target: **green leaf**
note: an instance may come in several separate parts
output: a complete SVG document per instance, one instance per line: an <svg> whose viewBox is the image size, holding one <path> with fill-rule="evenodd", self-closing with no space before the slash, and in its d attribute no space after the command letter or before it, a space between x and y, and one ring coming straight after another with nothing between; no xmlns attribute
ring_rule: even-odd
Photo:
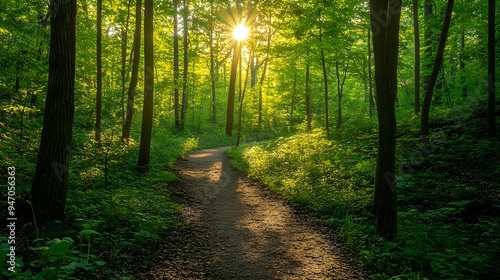
<svg viewBox="0 0 500 280"><path fill-rule="evenodd" d="M53 240L50 243L49 249L46 252L49 254L63 255L67 252L74 242L71 238L67 237L65 237L61 240L57 238Z"/></svg>

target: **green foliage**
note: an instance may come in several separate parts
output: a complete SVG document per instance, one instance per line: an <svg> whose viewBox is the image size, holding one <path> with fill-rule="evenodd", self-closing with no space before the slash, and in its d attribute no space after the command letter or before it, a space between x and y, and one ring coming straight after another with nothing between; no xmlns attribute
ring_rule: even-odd
<svg viewBox="0 0 500 280"><path fill-rule="evenodd" d="M495 155L500 154L500 148L495 142L481 138L485 133L482 119L474 113L464 120L462 111L458 110L453 113L448 113L432 125L436 131L427 141L422 142L416 129L419 120L413 118L399 123L398 160L399 233L396 242L388 242L376 236L374 226L374 218L371 212L371 197L375 160L375 145L372 133L367 129L341 137L338 132L329 140L320 132L302 133L268 142L251 144L228 150L233 165L299 205L307 207L324 215L326 224L336 228L349 246L373 273L371 279L490 279L498 277L496 269L500 241L498 234L500 229L498 201L500 161Z"/></svg>

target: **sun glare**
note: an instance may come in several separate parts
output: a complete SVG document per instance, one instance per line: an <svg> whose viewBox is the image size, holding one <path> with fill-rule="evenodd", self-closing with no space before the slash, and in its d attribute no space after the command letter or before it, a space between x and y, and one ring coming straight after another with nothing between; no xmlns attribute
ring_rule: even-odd
<svg viewBox="0 0 500 280"><path fill-rule="evenodd" d="M243 25L245 24L239 24L233 31L233 36L236 40L240 41L244 40L249 36L249 32L248 28Z"/></svg>

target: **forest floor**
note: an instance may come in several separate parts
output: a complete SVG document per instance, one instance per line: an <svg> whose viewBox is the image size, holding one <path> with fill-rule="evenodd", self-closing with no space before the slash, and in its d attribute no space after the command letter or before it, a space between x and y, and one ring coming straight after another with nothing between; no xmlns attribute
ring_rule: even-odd
<svg viewBox="0 0 500 280"><path fill-rule="evenodd" d="M174 193L182 206L181 216L186 226L169 233L165 244L159 248L153 257L157 266L142 269L141 279L338 279L365 279L366 275L345 249L342 242L331 229L324 227L312 215L291 206L284 200L232 168L224 152L226 147L191 152L176 164L176 170L181 180L174 188Z"/></svg>

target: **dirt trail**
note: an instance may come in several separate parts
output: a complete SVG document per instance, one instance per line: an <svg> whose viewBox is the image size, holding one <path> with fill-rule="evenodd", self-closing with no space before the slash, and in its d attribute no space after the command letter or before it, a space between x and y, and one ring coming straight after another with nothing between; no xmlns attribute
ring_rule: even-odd
<svg viewBox="0 0 500 280"><path fill-rule="evenodd" d="M192 152L177 164L177 172L182 181L178 187L180 191L184 192L182 214L188 226L169 236L169 243L158 250L157 265L144 274L143 278L156 279L253 279L257 280L274 279L364 279L363 273L349 259L331 234L299 215L286 203L230 167L228 159L223 153L226 148L218 148Z"/></svg>

